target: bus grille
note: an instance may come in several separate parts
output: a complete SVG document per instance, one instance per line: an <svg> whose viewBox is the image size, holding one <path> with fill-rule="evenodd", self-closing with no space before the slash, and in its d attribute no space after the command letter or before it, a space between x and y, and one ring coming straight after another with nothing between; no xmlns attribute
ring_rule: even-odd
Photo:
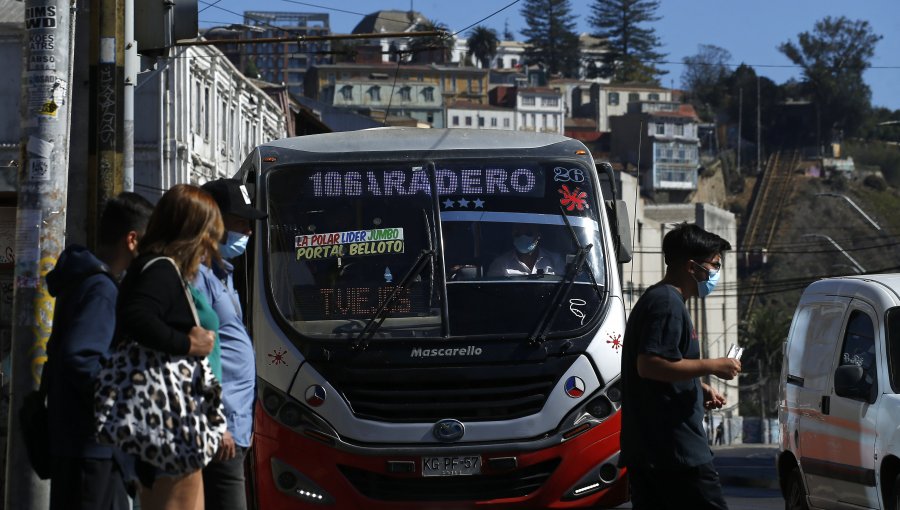
<svg viewBox="0 0 900 510"><path fill-rule="evenodd" d="M346 466L338 466L347 479L360 493L369 498L382 501L477 501L504 498L524 497L540 489L559 464L561 459L552 459L528 467L497 475L482 475L447 477L393 477L382 474Z"/></svg>
<svg viewBox="0 0 900 510"><path fill-rule="evenodd" d="M464 421L491 421L512 419L536 414L542 409L552 389L576 358L570 356L562 358L550 358L539 363L523 364L487 364L483 365L400 367L385 365L365 367L343 365L332 370L325 369L323 373L348 401L355 415L361 418L393 422L434 422L448 417Z"/></svg>

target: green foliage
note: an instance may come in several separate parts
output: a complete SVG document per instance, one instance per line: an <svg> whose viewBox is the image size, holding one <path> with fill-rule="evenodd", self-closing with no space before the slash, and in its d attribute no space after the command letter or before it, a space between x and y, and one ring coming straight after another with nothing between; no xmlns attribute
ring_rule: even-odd
<svg viewBox="0 0 900 510"><path fill-rule="evenodd" d="M682 76L682 86L688 93L691 101L699 111L706 110L714 111L723 106L723 100L727 97L726 82L731 73L728 65L732 57L726 49L714 45L700 44L696 55L682 58L685 66ZM707 114L707 118L712 116Z"/></svg>
<svg viewBox="0 0 900 510"><path fill-rule="evenodd" d="M658 83L658 78L667 73L655 65L666 56L658 51L662 44L652 28L644 25L660 20L656 13L660 4L658 0L595 0L591 6L592 14L589 20L591 26L597 30L594 36L605 41L606 52L603 58L603 65L600 71L601 77L608 77L618 82Z"/></svg>
<svg viewBox="0 0 900 510"><path fill-rule="evenodd" d="M467 41L467 47L469 55L473 56L481 63L483 68L487 69L490 68L490 62L496 54L499 43L498 35L496 31L481 25L478 25L469 32L469 37Z"/></svg>
<svg viewBox="0 0 900 510"><path fill-rule="evenodd" d="M812 32L801 32L796 41L788 41L780 45L778 49L793 62L803 68L805 90L811 95L818 106L821 133L827 135L832 132L832 138L857 135L870 108L871 91L862 78L863 73L869 66L875 51L875 46L882 37L874 33L867 21L851 20L843 16L836 18L828 16L816 23Z"/></svg>
<svg viewBox="0 0 900 510"><path fill-rule="evenodd" d="M427 20L417 24L415 31L423 32L434 31L443 32L438 36L416 37L410 38L409 46L409 50L412 54L411 59L411 63L445 63L450 61L450 54L454 45L454 41L450 34L448 27L444 24L436 21Z"/></svg>
<svg viewBox="0 0 900 510"><path fill-rule="evenodd" d="M529 45L525 52L526 61L530 64L542 64L550 75L561 74L566 77L574 78L578 76L580 61L580 51L578 34L575 29L576 25L569 0L526 0L521 11L527 26L522 33Z"/></svg>
<svg viewBox="0 0 900 510"><path fill-rule="evenodd" d="M854 159L855 164L879 167L885 179L894 186L900 186L900 146L896 145L879 142L848 142L843 145L843 149L846 154Z"/></svg>
<svg viewBox="0 0 900 510"><path fill-rule="evenodd" d="M762 386L762 393L757 387L741 395L741 415L759 415L759 393L765 394L767 415L771 416L775 410L774 405L782 362L782 347L789 331L793 310L780 305L771 305L755 308L744 329L740 330L741 342L745 349L742 359L744 376L740 379L742 386L755 383Z"/></svg>
<svg viewBox="0 0 900 510"><path fill-rule="evenodd" d="M247 77L255 79L260 79L260 74L259 69L255 63L254 59L251 58L247 60L243 73Z"/></svg>

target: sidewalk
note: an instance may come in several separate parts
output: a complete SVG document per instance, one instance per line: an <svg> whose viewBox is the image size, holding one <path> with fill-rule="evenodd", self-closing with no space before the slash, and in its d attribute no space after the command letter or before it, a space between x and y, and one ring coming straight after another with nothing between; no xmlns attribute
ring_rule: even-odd
<svg viewBox="0 0 900 510"><path fill-rule="evenodd" d="M719 473L723 485L729 485L746 487L779 489L775 462L778 451L778 445L772 444L739 444L724 446L713 446L714 464Z"/></svg>

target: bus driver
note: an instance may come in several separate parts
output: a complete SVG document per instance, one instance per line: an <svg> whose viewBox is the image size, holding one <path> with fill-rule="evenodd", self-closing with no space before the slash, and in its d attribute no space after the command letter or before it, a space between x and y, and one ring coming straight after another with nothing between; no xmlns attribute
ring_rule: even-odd
<svg viewBox="0 0 900 510"><path fill-rule="evenodd" d="M512 240L514 248L502 254L492 262L487 273L487 277L507 277L533 275L565 275L565 263L563 258L557 253L544 249L541 245L541 232L539 226L534 224L519 223L512 226Z"/></svg>

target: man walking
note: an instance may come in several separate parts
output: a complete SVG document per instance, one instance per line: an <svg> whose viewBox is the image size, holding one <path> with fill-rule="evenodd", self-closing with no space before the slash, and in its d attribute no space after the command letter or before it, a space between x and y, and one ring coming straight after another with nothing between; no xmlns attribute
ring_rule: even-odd
<svg viewBox="0 0 900 510"><path fill-rule="evenodd" d="M222 396L227 422L227 430L216 459L203 469L204 488L206 508L220 510L246 510L247 504L245 491L244 458L251 444L256 375L253 346L243 322L243 314L238 294L233 285L233 265L227 260L243 255L252 232L252 221L265 218L265 214L253 207L246 187L235 179L221 179L204 184L202 188L211 194L219 206L223 218L226 234L219 247L223 259L219 265L215 260L210 268L202 264L194 285L207 299L217 314L220 322L219 335L221 346L222 378Z"/></svg>
<svg viewBox="0 0 900 510"><path fill-rule="evenodd" d="M698 378L711 375L728 380L733 379L741 370L740 361L731 358L699 359L699 342L685 303L691 297L706 298L718 282L723 252L731 248L727 241L694 225L682 223L664 237L663 248L667 269L663 280L648 289L637 302L629 317L623 340L622 375L623 396L620 464L628 468L633 509L727 509L718 476L712 464L712 455L703 422L705 410L721 408L725 403L723 396Z"/></svg>
<svg viewBox="0 0 900 510"><path fill-rule="evenodd" d="M94 379L100 368L101 358L107 354L114 338L116 322L117 281L136 255L139 241L143 235L153 207L147 200L134 193L123 193L107 203L101 217L99 235L99 246L96 256L84 247L71 245L62 252L54 269L46 277L49 293L56 298L53 329L47 345L48 359L42 376L46 378L50 449L52 458L50 504L50 510L125 510L130 507L124 479L124 457L113 446L100 444L94 440Z"/></svg>

